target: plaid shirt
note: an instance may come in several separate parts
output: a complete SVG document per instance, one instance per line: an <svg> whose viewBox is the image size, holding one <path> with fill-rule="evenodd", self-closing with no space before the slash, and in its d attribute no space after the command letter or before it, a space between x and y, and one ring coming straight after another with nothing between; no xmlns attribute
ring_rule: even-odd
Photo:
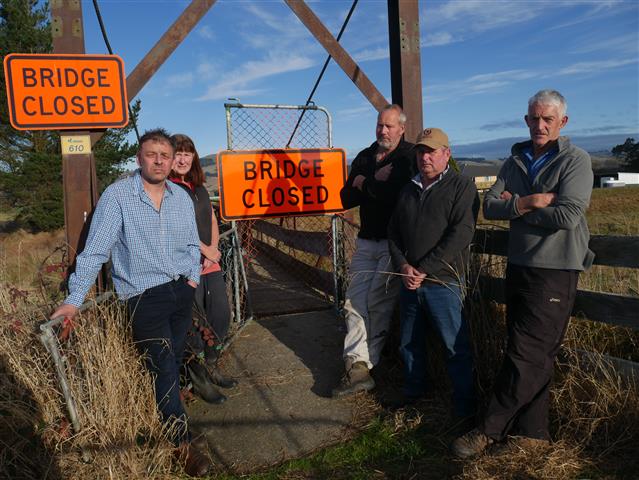
<svg viewBox="0 0 639 480"><path fill-rule="evenodd" d="M80 306L92 286L101 267L111 256L113 283L120 299L124 300L142 293L147 289L185 276L198 284L200 273L200 255L199 240L192 202L187 193L168 180L159 212L144 190L139 170L134 175L110 185L101 196L92 219L85 249L77 258L75 272L69 278L69 295L64 303Z"/></svg>

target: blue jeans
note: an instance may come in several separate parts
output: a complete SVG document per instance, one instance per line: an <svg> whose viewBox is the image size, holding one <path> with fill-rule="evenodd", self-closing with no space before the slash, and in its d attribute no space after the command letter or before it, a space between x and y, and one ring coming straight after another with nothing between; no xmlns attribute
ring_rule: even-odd
<svg viewBox="0 0 639 480"><path fill-rule="evenodd" d="M179 375L185 344L187 331L192 321L192 307L195 289L188 285L182 276L180 279L150 288L140 295L127 300L127 309L132 321L133 339L139 351L146 356L146 365L154 377L156 403L161 414L163 422L167 428L171 428L173 442L177 445L190 439L186 423L187 419L179 394Z"/></svg>
<svg viewBox="0 0 639 480"><path fill-rule="evenodd" d="M426 373L427 354L426 349L426 321L429 321L439 334L445 346L447 371L453 387L453 404L455 416L464 417L475 414L476 404L473 380L473 362L467 323L462 313L462 297L460 287L452 285L441 285L426 282L416 290L409 290L402 284L400 296L400 316L401 320L400 335L400 351L404 364L404 382L403 393L409 397L419 397L427 392Z"/></svg>

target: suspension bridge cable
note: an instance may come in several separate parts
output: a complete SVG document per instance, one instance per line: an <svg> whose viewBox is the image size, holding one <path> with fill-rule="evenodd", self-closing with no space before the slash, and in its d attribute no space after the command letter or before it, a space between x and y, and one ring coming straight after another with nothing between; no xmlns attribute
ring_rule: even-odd
<svg viewBox="0 0 639 480"><path fill-rule="evenodd" d="M306 102L305 106L308 106L312 101L315 92L318 87L321 80L331 60L332 56L329 54ZM350 19L359 0L354 0L352 5L336 38L336 41L339 42L344 31L349 22ZM303 109L298 119L297 123L285 148L289 148L295 134L301 122L306 111L307 110Z"/></svg>
<svg viewBox="0 0 639 480"><path fill-rule="evenodd" d="M107 48L109 54L114 54L110 44L103 21L97 0L93 0L94 8L104 41ZM127 100L127 105L130 118L133 124L134 129L138 143L139 143L140 137L138 129L136 120L130 105Z"/></svg>

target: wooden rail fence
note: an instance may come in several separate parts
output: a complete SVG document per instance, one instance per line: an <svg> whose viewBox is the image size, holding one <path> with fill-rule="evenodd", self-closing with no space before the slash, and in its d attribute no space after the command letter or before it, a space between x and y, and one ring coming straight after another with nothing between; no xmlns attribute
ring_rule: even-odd
<svg viewBox="0 0 639 480"><path fill-rule="evenodd" d="M639 297L584 290L578 290L573 311L573 316L610 324L639 329ZM611 267L639 268L639 236L615 236L593 235L590 240L589 247L595 254L594 264ZM474 253L481 253L502 256L507 256L508 230L492 230L480 228L476 230L473 246ZM504 292L505 281L501 278L483 276L479 279L483 295L503 304L505 299Z"/></svg>
<svg viewBox="0 0 639 480"><path fill-rule="evenodd" d="M287 229L272 223L257 221L254 226L259 238L262 250L284 265L288 265L304 275L308 283L330 295L330 278L334 273L308 265L287 255L284 246L303 251L318 258L330 255L327 239L327 232L313 232ZM639 296L634 296L584 290L578 290L573 311L575 317L639 330ZM592 235L588 246L595 254L594 265L639 269L639 236L622 236ZM509 230L478 228L471 248L473 253L501 256L507 256ZM578 351L582 361L593 366L598 365L602 360L612 365L621 376L627 379L639 379L639 364L629 361L604 355L600 356L590 352ZM479 279L479 285L483 297L501 303L505 302L505 279L482 275ZM359 226L346 218L338 216L344 223L356 228ZM342 252L343 262L347 260ZM264 236L271 238L266 242Z"/></svg>
<svg viewBox="0 0 639 480"><path fill-rule="evenodd" d="M575 317L621 326L639 329L639 297L584 290L578 290L573 313ZM309 232L283 228L273 223L259 221L254 224L255 231L276 241L276 245L266 247L271 255L276 255L282 261L293 262L307 273L315 271L316 278L322 278L322 283L327 287L331 285L329 278L332 273L309 265L303 265L287 256L279 247L286 246L320 257L330 255L327 232ZM589 247L595 254L594 265L639 269L639 236L623 236L591 235ZM472 248L473 253L507 256L508 230L477 228ZM480 285L484 296L501 303L505 300L504 292L505 280L485 275L480 278Z"/></svg>

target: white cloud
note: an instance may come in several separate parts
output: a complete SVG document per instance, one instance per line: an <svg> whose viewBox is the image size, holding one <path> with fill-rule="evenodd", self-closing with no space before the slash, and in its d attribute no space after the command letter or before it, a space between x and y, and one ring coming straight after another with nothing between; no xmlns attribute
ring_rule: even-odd
<svg viewBox="0 0 639 480"><path fill-rule="evenodd" d="M421 19L425 27L421 31L429 33L421 39L423 47L436 46L471 39L479 34L493 30L510 27L538 18L556 16L562 11L582 5L585 10L564 23L551 26L547 30L555 30L588 21L603 21L607 17L627 10L631 14L636 15L636 5L633 1L611 0L594 1L590 0L572 0L568 1L538 0L499 1L494 0L452 0L439 4L426 3L421 10Z"/></svg>
<svg viewBox="0 0 639 480"><path fill-rule="evenodd" d="M255 16L260 20L259 25L267 27L277 33L277 41L279 42L294 39L307 38L311 35L297 17L289 9L287 14L283 16L275 14L270 10L261 8L261 4L249 2L243 3L242 5L249 15ZM257 32L246 32L248 38Z"/></svg>
<svg viewBox="0 0 639 480"><path fill-rule="evenodd" d="M245 13L242 13L244 22L237 23L237 32L241 35L244 45L250 47L252 53L256 50L263 51L267 54L275 49L293 54L308 55L312 53L324 54L324 50L313 38L311 34L295 15L283 4L280 10L264 2L255 2L247 1L240 4Z"/></svg>
<svg viewBox="0 0 639 480"><path fill-rule="evenodd" d="M595 74L600 73L603 71L620 67L635 63L637 63L637 58L630 59L609 60L601 61L579 62L563 68L555 72L554 75L566 75L589 74Z"/></svg>
<svg viewBox="0 0 639 480"><path fill-rule="evenodd" d="M248 85L253 82L264 78L288 72L306 69L316 64L316 62L310 58L302 55L288 54L280 52L270 52L268 56L261 60L246 62L235 69L223 75L220 80L213 85L209 86L205 94L197 99L201 101L208 100L217 100L227 98L230 96L244 96L253 95L264 90L253 88L249 88Z"/></svg>
<svg viewBox="0 0 639 480"><path fill-rule="evenodd" d="M429 34L421 41L421 47L430 47L441 46L456 42L456 40L451 33L447 32L439 32L435 33Z"/></svg>
<svg viewBox="0 0 639 480"><path fill-rule="evenodd" d="M544 6L554 3L549 1L523 2L519 1L511 2L472 0L452 0L433 8L425 7L423 17L427 24L440 25L450 23L455 23L466 29L481 32L507 25L524 22L543 14Z"/></svg>
<svg viewBox="0 0 639 480"><path fill-rule="evenodd" d="M212 29L209 25L203 25L203 26L197 29L196 32L199 36L205 39L210 40L215 38L215 35Z"/></svg>
<svg viewBox="0 0 639 480"><path fill-rule="evenodd" d="M639 32L635 31L630 33L614 37L608 36L602 39L601 34L594 35L579 39L578 46L568 53L579 54L590 53L600 51L613 51L619 53L633 54L636 56L639 51Z"/></svg>
<svg viewBox="0 0 639 480"><path fill-rule="evenodd" d="M369 114L376 111L370 104L366 104L361 106L351 108L347 108L337 111L335 116L341 120L339 121L348 120L360 117L364 114Z"/></svg>
<svg viewBox="0 0 639 480"><path fill-rule="evenodd" d="M189 87L193 84L194 80L194 76L192 72L188 72L184 73L180 73L168 76L166 80L166 86L171 88L178 87Z"/></svg>
<svg viewBox="0 0 639 480"><path fill-rule="evenodd" d="M607 70L618 68L631 64L635 64L639 62L637 58L629 59L616 59L586 62L578 62L560 69L530 70L520 69L488 73L476 75L457 81L450 81L439 84L424 85L424 101L434 103L499 90L521 81L535 78L540 79L553 78L559 76L571 76L599 74Z"/></svg>
<svg viewBox="0 0 639 480"><path fill-rule="evenodd" d="M388 46L383 46L376 48L363 50L354 54L353 57L357 63L362 62L377 60L385 59L389 58L389 51Z"/></svg>
<svg viewBox="0 0 639 480"><path fill-rule="evenodd" d="M197 65L196 69L196 73L202 78L207 79L213 77L217 73L217 69L214 64L207 60L203 60Z"/></svg>

